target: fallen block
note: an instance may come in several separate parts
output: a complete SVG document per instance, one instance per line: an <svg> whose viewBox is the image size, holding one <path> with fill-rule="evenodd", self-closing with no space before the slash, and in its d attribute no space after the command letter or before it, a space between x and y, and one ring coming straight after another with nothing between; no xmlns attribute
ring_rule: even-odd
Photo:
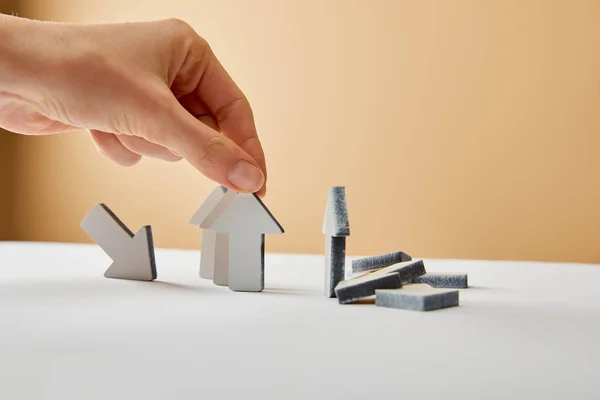
<svg viewBox="0 0 600 400"><path fill-rule="evenodd" d="M340 304L346 304L375 294L376 289L394 289L402 287L402 283L398 274L391 273L389 274L367 274L356 278L343 281L338 284L335 288L335 293Z"/></svg>
<svg viewBox="0 0 600 400"><path fill-rule="evenodd" d="M373 270L382 268L387 267L391 265L412 260L411 256L403 252L394 252L390 253L381 255L354 260L352 262L352 272L354 273Z"/></svg>
<svg viewBox="0 0 600 400"><path fill-rule="evenodd" d="M459 290L441 289L433 288L426 284L410 284L402 287L402 289L388 290L376 290L376 306L419 311L427 311L451 307L459 305Z"/></svg>
<svg viewBox="0 0 600 400"><path fill-rule="evenodd" d="M427 273L426 272L423 261L421 259L416 261L409 261L395 264L388 267L383 268L370 273L367 275L378 275L394 273L398 273L402 283L410 282L414 279Z"/></svg>
<svg viewBox="0 0 600 400"><path fill-rule="evenodd" d="M427 274L413 278L411 283L425 283L432 287L437 288L450 288L463 289L468 287L468 279L467 274L463 273L427 273Z"/></svg>

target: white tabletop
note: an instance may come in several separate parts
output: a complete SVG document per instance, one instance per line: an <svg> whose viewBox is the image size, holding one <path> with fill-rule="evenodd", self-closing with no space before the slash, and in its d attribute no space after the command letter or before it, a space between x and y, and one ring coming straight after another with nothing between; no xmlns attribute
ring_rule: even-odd
<svg viewBox="0 0 600 400"><path fill-rule="evenodd" d="M508 262L424 260L428 271L467 272L472 287L460 292L461 307L426 313L382 308L371 304L343 305L323 296L323 256L267 255L266 290L261 293L235 293L198 278L199 251L157 250L158 281L151 283L105 279L102 275L110 261L98 247L85 245L13 243L0 243L0 399L145 399L377 399L600 399L600 267L588 265Z"/></svg>

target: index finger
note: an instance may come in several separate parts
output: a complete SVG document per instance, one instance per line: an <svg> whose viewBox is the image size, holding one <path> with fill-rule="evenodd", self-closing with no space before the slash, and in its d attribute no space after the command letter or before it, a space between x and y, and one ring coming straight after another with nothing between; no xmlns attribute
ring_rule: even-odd
<svg viewBox="0 0 600 400"><path fill-rule="evenodd" d="M197 95L215 118L219 126L219 130L255 159L265 176L265 183L267 175L265 155L257 133L253 113L248 100L227 72L209 47L206 51L207 63L201 79L196 90ZM265 191L266 185L257 193L262 196Z"/></svg>

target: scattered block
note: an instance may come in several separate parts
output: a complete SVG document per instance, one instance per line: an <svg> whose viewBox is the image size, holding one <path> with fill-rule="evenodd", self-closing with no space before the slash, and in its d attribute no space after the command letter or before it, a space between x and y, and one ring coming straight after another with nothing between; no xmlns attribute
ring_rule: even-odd
<svg viewBox="0 0 600 400"><path fill-rule="evenodd" d="M229 241L228 259L229 263L229 289L236 291L243 291L258 292L264 290L264 235L269 233L276 234L284 233L284 230L257 195L253 194L243 194L228 190L218 203L201 223L200 228L208 229L221 233L228 233Z"/></svg>
<svg viewBox="0 0 600 400"><path fill-rule="evenodd" d="M423 261L422 260L410 261L395 264L388 267L377 270L368 274L380 274L399 273L400 278L403 283L410 282L414 279L427 273L426 272Z"/></svg>
<svg viewBox="0 0 600 400"><path fill-rule="evenodd" d="M395 264L403 262L411 261L413 257L403 252L395 252L381 255L354 260L352 262L352 272L355 273L383 268Z"/></svg>
<svg viewBox="0 0 600 400"><path fill-rule="evenodd" d="M325 256L325 270L324 295L331 298L336 297L335 287L345 278L345 261L346 239L350 234L347 206L345 191L345 187L341 186L334 186L329 189L328 200L327 200L323 226L323 233L325 236L326 245Z"/></svg>
<svg viewBox="0 0 600 400"><path fill-rule="evenodd" d="M390 290L376 290L376 306L419 311L427 311L451 307L459 305L459 290L441 289L433 288L426 284L410 284L402 287L402 289Z"/></svg>
<svg viewBox="0 0 600 400"><path fill-rule="evenodd" d="M467 274L463 273L427 273L427 274L413 278L411 283L425 283L432 287L437 288L449 288L464 289L468 287L468 278Z"/></svg>
<svg viewBox="0 0 600 400"><path fill-rule="evenodd" d="M81 227L95 243L99 245L109 256L113 261L112 265L106 270L104 276L108 278L147 281L155 280L157 276L152 231L150 226L144 226L135 234L104 204L96 204L88 213L81 222Z"/></svg>
<svg viewBox="0 0 600 400"><path fill-rule="evenodd" d="M394 289L403 287L399 276L397 273L391 273L387 274L367 274L359 277L343 281L336 285L335 292L340 304L350 303L360 299L374 295L377 289Z"/></svg>

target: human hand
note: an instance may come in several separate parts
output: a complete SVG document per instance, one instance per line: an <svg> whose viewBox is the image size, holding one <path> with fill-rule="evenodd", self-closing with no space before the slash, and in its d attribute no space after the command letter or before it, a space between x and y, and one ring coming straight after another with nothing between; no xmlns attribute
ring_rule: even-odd
<svg viewBox="0 0 600 400"><path fill-rule="evenodd" d="M89 131L99 151L122 166L134 165L144 156L174 161L184 158L207 177L234 190L264 194L266 190L266 167L264 153L257 135L250 103L221 65L206 42L186 23L176 20L121 24L91 25L77 25L34 21L0 15L0 126L14 132L26 134L52 134L83 129Z"/></svg>

